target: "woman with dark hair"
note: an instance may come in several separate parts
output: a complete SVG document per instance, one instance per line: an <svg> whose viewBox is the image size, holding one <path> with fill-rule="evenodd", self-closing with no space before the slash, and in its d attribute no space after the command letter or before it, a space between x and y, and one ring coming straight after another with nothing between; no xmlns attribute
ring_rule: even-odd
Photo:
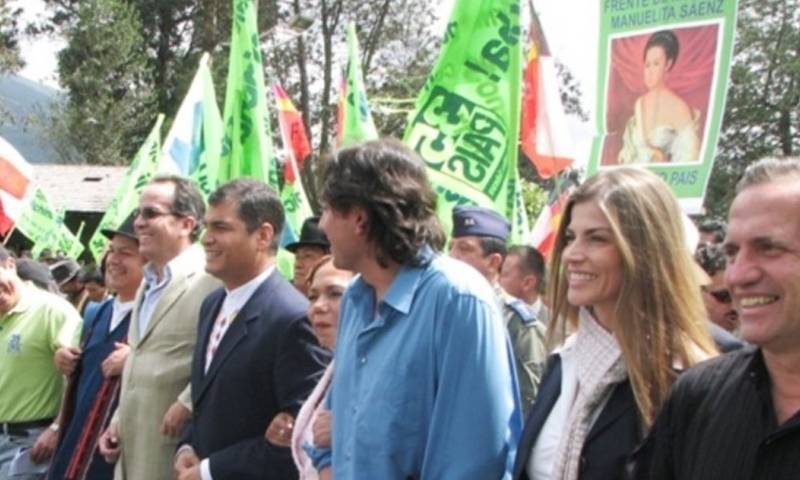
<svg viewBox="0 0 800 480"><path fill-rule="evenodd" d="M557 349L550 359L519 444L513 478L528 480L609 480L622 478L627 459L650 427L678 373L718 353L705 326L705 314L692 259L686 244L680 208L668 186L655 174L638 168L624 167L602 172L586 181L569 197L552 251L548 292L552 311L548 342Z"/></svg>
<svg viewBox="0 0 800 480"><path fill-rule="evenodd" d="M661 163L665 162L680 163L698 161L700 145L699 132L699 111L693 109L678 95L665 84L667 76L677 61L680 48L677 36L671 30L663 30L652 34L645 46L643 55L644 71L644 84L648 91L637 99L634 105L634 113L627 123L623 137L623 146L618 158L618 164L645 163Z"/></svg>
<svg viewBox="0 0 800 480"><path fill-rule="evenodd" d="M296 420L287 414L281 414L274 419L268 428L265 436L271 443L281 446L290 446L295 463L298 468L300 480L314 480L320 477L303 449L303 443L315 444L313 430L330 432L330 412L325 409L323 403L331 383L334 363L331 362L317 385L299 411ZM354 276L352 272L334 267L331 255L324 255L311 269L306 280L306 287L309 299L308 317L321 346L333 350L337 332L340 300L348 284ZM291 442L286 444L280 431L291 431ZM328 438L325 446L330 446Z"/></svg>

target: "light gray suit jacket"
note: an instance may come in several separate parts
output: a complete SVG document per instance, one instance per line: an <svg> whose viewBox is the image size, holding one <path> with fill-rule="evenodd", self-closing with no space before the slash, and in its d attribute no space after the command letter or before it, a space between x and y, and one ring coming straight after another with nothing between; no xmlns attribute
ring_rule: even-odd
<svg viewBox="0 0 800 480"><path fill-rule="evenodd" d="M128 339L131 349L122 374L120 401L114 420L118 422L122 454L115 469L115 480L173 480L173 458L178 439L168 437L160 433L160 427L166 411L177 399L191 409L189 382L192 357L195 345L199 310L204 298L222 284L204 272L205 256L200 246L194 245L173 260L169 265L172 277L162 294L144 332L138 332L139 312L145 288L140 287L131 319Z"/></svg>

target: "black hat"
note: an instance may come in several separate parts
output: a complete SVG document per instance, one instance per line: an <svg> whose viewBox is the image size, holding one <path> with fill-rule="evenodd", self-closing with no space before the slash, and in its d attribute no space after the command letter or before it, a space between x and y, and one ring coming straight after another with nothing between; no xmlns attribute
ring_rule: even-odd
<svg viewBox="0 0 800 480"><path fill-rule="evenodd" d="M69 282L77 276L81 269L80 264L76 261L72 259L65 259L54 264L49 268L53 278L59 287Z"/></svg>
<svg viewBox="0 0 800 480"><path fill-rule="evenodd" d="M53 291L57 291L57 287L55 287L55 282L50 270L46 264L29 259L17 259L16 264L17 275L20 279L33 282L38 287L45 290Z"/></svg>
<svg viewBox="0 0 800 480"><path fill-rule="evenodd" d="M324 232L320 229L319 225L320 217L312 217L305 220L302 226L299 241L286 245L286 249L294 254L299 247L308 246L315 246L320 247L326 250L330 248L330 244Z"/></svg>
<svg viewBox="0 0 800 480"><path fill-rule="evenodd" d="M485 236L497 238L505 242L509 237L511 226L507 219L495 211L488 208L475 206L465 206L461 205L453 208L452 214L453 220L453 230L452 235L454 238L466 236Z"/></svg>
<svg viewBox="0 0 800 480"><path fill-rule="evenodd" d="M122 235L131 239L138 242L138 237L135 232L134 227L134 223L135 217L131 214L116 230L112 229L102 229L100 233L110 240L116 235Z"/></svg>

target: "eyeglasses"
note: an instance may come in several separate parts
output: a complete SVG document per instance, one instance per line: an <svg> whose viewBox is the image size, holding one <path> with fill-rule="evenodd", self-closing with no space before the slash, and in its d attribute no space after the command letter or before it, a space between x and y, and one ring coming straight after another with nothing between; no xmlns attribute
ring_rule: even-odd
<svg viewBox="0 0 800 480"><path fill-rule="evenodd" d="M162 216L173 215L178 215L177 213L170 211L163 211L150 206L135 209L132 213L134 218L140 217L146 220L151 220Z"/></svg>
<svg viewBox="0 0 800 480"><path fill-rule="evenodd" d="M731 303L732 299L729 289L711 290L703 287L703 290L714 298L718 302L726 304Z"/></svg>

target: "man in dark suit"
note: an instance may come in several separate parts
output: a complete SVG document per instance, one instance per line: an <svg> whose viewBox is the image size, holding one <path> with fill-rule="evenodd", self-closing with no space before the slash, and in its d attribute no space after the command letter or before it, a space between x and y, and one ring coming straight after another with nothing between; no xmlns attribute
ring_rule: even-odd
<svg viewBox="0 0 800 480"><path fill-rule="evenodd" d="M329 358L317 342L306 315L308 301L275 270L275 257L284 219L283 209L277 196L264 184L251 179L237 179L222 186L210 196L206 220L207 229L203 242L206 252L206 271L223 281L224 287L213 292L202 302L197 343L192 363L191 386L193 413L175 458L175 474L179 480L198 479L208 480L289 479L297 477L289 449L274 446L265 440L263 434L271 420L282 411L294 415L315 385ZM282 432L288 442L291 431Z"/></svg>

